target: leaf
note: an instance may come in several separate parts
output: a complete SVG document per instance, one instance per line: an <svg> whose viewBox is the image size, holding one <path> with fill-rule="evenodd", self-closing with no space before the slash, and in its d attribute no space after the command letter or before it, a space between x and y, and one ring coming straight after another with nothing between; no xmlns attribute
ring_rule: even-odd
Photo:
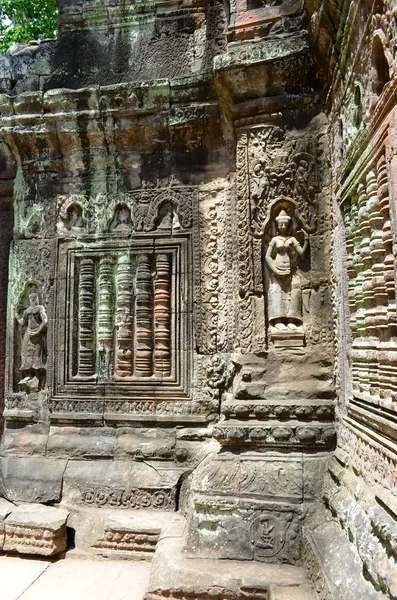
<svg viewBox="0 0 397 600"><path fill-rule="evenodd" d="M20 43L49 38L55 38L57 34L57 8L55 0L1 0L0 11L0 52L5 52L9 47L15 43Z"/></svg>

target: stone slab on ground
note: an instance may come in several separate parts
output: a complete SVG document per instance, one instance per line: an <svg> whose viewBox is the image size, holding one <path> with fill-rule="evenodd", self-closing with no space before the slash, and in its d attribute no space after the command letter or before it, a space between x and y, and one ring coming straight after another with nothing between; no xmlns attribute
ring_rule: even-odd
<svg viewBox="0 0 397 600"><path fill-rule="evenodd" d="M290 565L282 565L268 564L251 561L242 561L211 559L196 559L186 557L183 552L183 539L179 537L164 537L158 544L152 563L151 576L145 600L155 600L166 597L171 598L183 596L187 598L195 598L199 595L208 595L212 598L235 599L251 596L261 600L315 600L315 596L310 590L310 586L303 568ZM290 595L281 595L283 587Z"/></svg>
<svg viewBox="0 0 397 600"><path fill-rule="evenodd" d="M55 597L59 600L69 600L73 598L80 600L142 600L149 578L150 565L145 562L131 562L119 561L63 559L52 562L40 559L34 559L0 556L1 600L51 600Z"/></svg>
<svg viewBox="0 0 397 600"><path fill-rule="evenodd" d="M312 588L309 584L303 584L298 586L287 586L289 587L272 586L270 590L270 600L317 600Z"/></svg>
<svg viewBox="0 0 397 600"><path fill-rule="evenodd" d="M28 504L17 507L6 517L4 524L5 534L4 538L3 551L17 552L23 554L28 554L48 556L52 556L60 553L66 550L67 544L66 522L69 514L65 509L50 507L37 504Z"/></svg>
<svg viewBox="0 0 397 600"><path fill-rule="evenodd" d="M16 600L20 598L22 593L33 584L47 568L51 564L47 559L21 557L15 556L6 556L2 555L0 559L1 600Z"/></svg>
<svg viewBox="0 0 397 600"><path fill-rule="evenodd" d="M127 514L114 513L106 520L103 537L92 546L96 553L109 558L142 559L151 560L160 538L170 535L181 535L184 530L186 521L184 517L175 513L166 513L143 511L131 511Z"/></svg>

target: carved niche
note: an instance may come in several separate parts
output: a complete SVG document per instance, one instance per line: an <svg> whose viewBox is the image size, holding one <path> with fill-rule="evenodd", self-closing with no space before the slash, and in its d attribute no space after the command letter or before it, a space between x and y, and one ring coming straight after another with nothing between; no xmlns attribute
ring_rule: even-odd
<svg viewBox="0 0 397 600"><path fill-rule="evenodd" d="M294 202L290 198L280 197L269 208L268 216L264 226L264 263L265 291L267 311L271 341L277 346L302 346L304 341L303 310L308 313L310 291L307 287L308 282L304 270L304 264L309 248L309 228L300 215Z"/></svg>
<svg viewBox="0 0 397 600"><path fill-rule="evenodd" d="M57 291L55 303L55 366L53 392L50 402L51 420L87 420L128 421L157 419L163 403L185 402L190 400L191 285L189 279L193 270L188 268L192 249L192 207L196 192L189 188L181 192L170 190L141 191L111 197L99 196L91 212L75 210L76 203L68 204L59 217L64 226L58 229ZM70 235L80 214L82 224L86 219L86 233L79 230L79 235ZM173 415L167 412L166 420L174 420ZM180 413L176 420L185 419Z"/></svg>
<svg viewBox="0 0 397 600"><path fill-rule="evenodd" d="M289 131L281 126L268 124L241 133L237 145L236 211L238 215L239 309L239 341L242 352L263 351L271 347L293 347L319 343L332 344L332 325L330 267L330 210L327 183L319 169L325 158L320 135Z"/></svg>

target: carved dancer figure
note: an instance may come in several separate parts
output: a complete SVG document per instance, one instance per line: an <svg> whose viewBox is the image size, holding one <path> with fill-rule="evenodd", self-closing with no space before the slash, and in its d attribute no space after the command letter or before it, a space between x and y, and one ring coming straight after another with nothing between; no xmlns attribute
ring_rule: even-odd
<svg viewBox="0 0 397 600"><path fill-rule="evenodd" d="M278 234L271 239L265 257L266 265L269 271L268 305L269 309L269 323L278 330L295 330L302 325L302 300L301 283L298 268L298 260L306 253L308 246L308 233L303 229L304 242L302 246L296 237L290 234L291 218L283 208L275 219Z"/></svg>
<svg viewBox="0 0 397 600"><path fill-rule="evenodd" d="M43 305L39 304L39 298L37 292L32 289L29 293L29 305L17 319L18 323L23 327L27 326L22 337L21 352L21 365L20 370L22 378L19 384L23 390L26 386L29 390L38 389L43 378L46 368L44 361L45 341L45 332L48 320L46 311Z"/></svg>

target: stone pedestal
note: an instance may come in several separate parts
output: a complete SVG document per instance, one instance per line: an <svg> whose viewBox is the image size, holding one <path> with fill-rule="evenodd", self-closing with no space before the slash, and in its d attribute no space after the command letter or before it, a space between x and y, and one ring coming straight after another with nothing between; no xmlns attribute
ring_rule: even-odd
<svg viewBox="0 0 397 600"><path fill-rule="evenodd" d="M230 393L226 397L222 407L223 419L215 426L213 434L222 446L221 452L207 458L194 473L192 488L192 505L186 552L193 556L298 564L301 560L301 538L302 524L307 514L312 511L315 500L320 497L323 474L335 441L335 434L333 425L332 386L329 369L307 348L304 354L298 355L284 351L283 356L274 351L265 359L252 355L237 357L235 363L237 373Z"/></svg>

